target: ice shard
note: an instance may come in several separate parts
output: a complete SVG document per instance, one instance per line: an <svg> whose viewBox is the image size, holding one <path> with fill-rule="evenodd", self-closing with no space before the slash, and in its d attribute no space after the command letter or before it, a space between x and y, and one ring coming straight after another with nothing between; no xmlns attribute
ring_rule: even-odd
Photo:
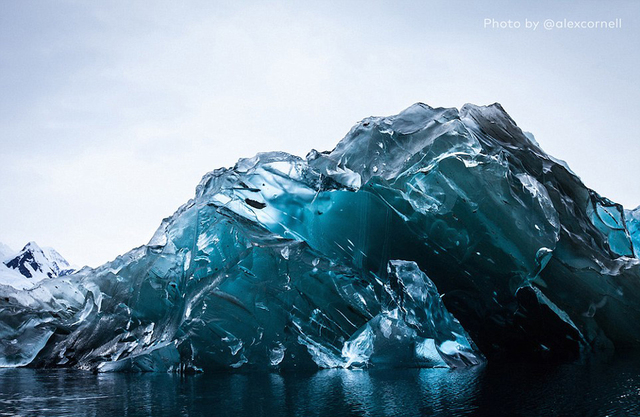
<svg viewBox="0 0 640 417"><path fill-rule="evenodd" d="M253 367L468 366L489 359L571 359L581 355L640 346L640 261L635 257L629 218L620 206L587 188L566 165L543 152L530 134L524 133L498 104L484 107L465 104L460 110L416 104L394 117L370 117L356 124L332 152L311 151L305 159L280 152L265 153L204 175L194 198L164 220L150 242L100 267L49 280L28 292L0 286L0 366L69 366L100 371L143 370L195 372L200 369Z"/></svg>

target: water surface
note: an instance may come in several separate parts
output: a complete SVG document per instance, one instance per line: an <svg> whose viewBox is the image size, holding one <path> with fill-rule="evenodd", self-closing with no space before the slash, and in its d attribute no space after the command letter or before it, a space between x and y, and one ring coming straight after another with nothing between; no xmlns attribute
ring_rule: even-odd
<svg viewBox="0 0 640 417"><path fill-rule="evenodd" d="M92 374L88 372L65 370L0 369L0 415L103 416L322 416L464 416L469 415L506 416L572 416L640 415L640 360L625 358L606 363L600 362L554 366L499 364L460 370L426 369L354 371L346 370L324 370L313 373L259 373L243 372L182 376L170 374Z"/></svg>

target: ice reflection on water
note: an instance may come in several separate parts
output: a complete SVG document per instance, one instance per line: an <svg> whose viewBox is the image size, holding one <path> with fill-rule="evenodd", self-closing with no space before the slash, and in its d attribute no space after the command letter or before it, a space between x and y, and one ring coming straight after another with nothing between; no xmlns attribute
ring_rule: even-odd
<svg viewBox="0 0 640 417"><path fill-rule="evenodd" d="M27 369L0 369L0 415L139 416L143 415L272 416L405 416L519 415L526 416L549 415L640 415L640 360L622 360L609 364L545 366L528 365L490 366L461 370L440 369L368 371L325 370L314 373L245 373L200 375L184 377L166 374L92 374L75 371L38 371Z"/></svg>

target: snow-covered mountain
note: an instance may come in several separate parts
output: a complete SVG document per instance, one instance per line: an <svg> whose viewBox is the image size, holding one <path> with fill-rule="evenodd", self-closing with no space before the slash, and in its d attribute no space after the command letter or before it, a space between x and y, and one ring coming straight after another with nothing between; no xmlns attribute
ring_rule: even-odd
<svg viewBox="0 0 640 417"><path fill-rule="evenodd" d="M17 253L4 244L0 244L0 284L10 285L16 288L24 289L31 288L44 279L49 279L66 275L74 271L67 260L58 253L55 249L47 247L42 248L35 242L30 242Z"/></svg>
<svg viewBox="0 0 640 417"><path fill-rule="evenodd" d="M0 243L0 262L10 258L12 256L17 252L5 244L1 242Z"/></svg>

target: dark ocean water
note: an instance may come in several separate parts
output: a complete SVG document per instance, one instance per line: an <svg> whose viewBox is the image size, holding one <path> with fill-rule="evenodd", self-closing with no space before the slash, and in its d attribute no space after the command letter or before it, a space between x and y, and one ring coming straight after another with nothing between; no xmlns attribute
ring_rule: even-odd
<svg viewBox="0 0 640 417"><path fill-rule="evenodd" d="M167 374L93 374L79 371L63 370L0 369L0 415L95 416L405 416L468 416L640 416L640 360L626 358L613 361L552 366L513 364L494 364L464 370L428 369L352 371L348 370L324 370L313 373L257 373L205 374L190 376Z"/></svg>

